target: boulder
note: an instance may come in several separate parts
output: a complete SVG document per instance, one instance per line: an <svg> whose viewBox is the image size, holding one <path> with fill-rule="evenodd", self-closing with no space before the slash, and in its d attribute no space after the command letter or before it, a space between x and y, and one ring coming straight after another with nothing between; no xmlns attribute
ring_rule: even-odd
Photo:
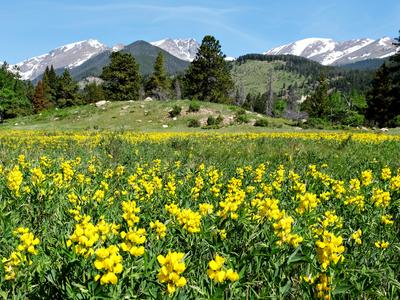
<svg viewBox="0 0 400 300"><path fill-rule="evenodd" d="M95 103L96 107L98 107L98 108L103 106L107 104L107 101L105 100L101 100L103 101L99 101Z"/></svg>
<svg viewBox="0 0 400 300"><path fill-rule="evenodd" d="M145 101L152 101L154 100L150 97L148 97L143 100Z"/></svg>

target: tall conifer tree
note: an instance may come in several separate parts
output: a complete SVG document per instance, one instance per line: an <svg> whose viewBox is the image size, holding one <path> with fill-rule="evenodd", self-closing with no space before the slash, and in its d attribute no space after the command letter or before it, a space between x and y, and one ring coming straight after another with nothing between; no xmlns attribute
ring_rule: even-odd
<svg viewBox="0 0 400 300"><path fill-rule="evenodd" d="M225 56L221 50L220 42L210 35L204 37L201 45L195 59L190 66L185 77L185 84L186 92L189 97L212 102L230 102L229 95L232 91L234 86L227 63L225 60Z"/></svg>

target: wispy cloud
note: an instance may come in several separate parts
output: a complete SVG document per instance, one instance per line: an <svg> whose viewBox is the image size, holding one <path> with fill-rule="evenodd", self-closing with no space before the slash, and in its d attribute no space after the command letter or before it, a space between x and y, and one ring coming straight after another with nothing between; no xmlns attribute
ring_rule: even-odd
<svg viewBox="0 0 400 300"><path fill-rule="evenodd" d="M111 3L113 4L78 5L65 5L64 8L69 10L82 11L98 12L123 11L123 12L130 11L141 11L157 13L164 13L177 15L188 14L193 14L222 15L241 11L247 8L243 6L237 7L215 7L192 5L166 5L144 4Z"/></svg>

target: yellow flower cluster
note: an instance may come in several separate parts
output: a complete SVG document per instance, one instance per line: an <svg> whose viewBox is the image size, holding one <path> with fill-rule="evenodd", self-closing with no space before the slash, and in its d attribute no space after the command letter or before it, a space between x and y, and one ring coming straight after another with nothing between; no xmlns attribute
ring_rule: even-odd
<svg viewBox="0 0 400 300"><path fill-rule="evenodd" d="M303 195L299 195L298 197L299 203L299 207L295 210L300 214L304 214L305 212L309 212L316 208L320 202L316 195L312 193L306 193Z"/></svg>
<svg viewBox="0 0 400 300"><path fill-rule="evenodd" d="M359 228L356 232L352 233L351 237L355 242L357 244L361 245L362 243L361 237L362 235L362 230L360 229Z"/></svg>
<svg viewBox="0 0 400 300"><path fill-rule="evenodd" d="M275 235L277 235L280 239L277 243L278 245L282 245L283 243L287 243L294 247L296 249L303 240L303 238L297 234L293 234L292 231L292 225L294 221L294 220L291 216L287 216L284 211L282 211L281 216L273 225Z"/></svg>
<svg viewBox="0 0 400 300"><path fill-rule="evenodd" d="M155 222L150 222L150 228L155 230L157 234L157 238L159 239L163 239L166 235L167 228L166 225L158 220L153 221Z"/></svg>
<svg viewBox="0 0 400 300"><path fill-rule="evenodd" d="M354 205L359 208L357 209L363 210L365 206L365 197L362 195L356 195L358 196L351 197L347 197L344 202L345 205Z"/></svg>
<svg viewBox="0 0 400 300"><path fill-rule="evenodd" d="M200 204L199 205L199 211L201 215L201 216L205 216L213 213L214 207L212 204L204 203Z"/></svg>
<svg viewBox="0 0 400 300"><path fill-rule="evenodd" d="M384 215L382 215L381 218L381 223L386 225L390 225L394 224L393 216L388 214Z"/></svg>
<svg viewBox="0 0 400 300"><path fill-rule="evenodd" d="M391 170L390 168L386 166L387 167L384 167L381 171L381 178L386 181L387 180L389 180L390 179L392 175Z"/></svg>
<svg viewBox="0 0 400 300"><path fill-rule="evenodd" d="M332 264L330 263L336 264L344 259L342 254L345 250L345 248L342 243L343 243L343 238L339 236L336 236L332 233L328 231L324 231L321 237L321 239L316 242L317 251L318 259L321 265L324 270L328 268Z"/></svg>
<svg viewBox="0 0 400 300"><path fill-rule="evenodd" d="M145 243L146 239L146 230L143 228L135 229L137 228L133 229L131 229L127 232L122 231L120 234L121 236L124 240L125 241L120 244L121 249L126 252L128 252L132 255L135 256L139 256L143 255L145 250L143 245Z"/></svg>
<svg viewBox="0 0 400 300"><path fill-rule="evenodd" d="M139 218L137 215L140 211L140 207L138 207L135 201L125 201L123 202L122 203L123 212L123 217L124 219L127 223L129 227L133 227L134 225L135 224L139 222Z"/></svg>
<svg viewBox="0 0 400 300"><path fill-rule="evenodd" d="M67 245L69 248L72 244L76 244L73 249L75 253L88 257L95 253L93 248L92 248L97 241L98 241L100 237L97 226L90 222L91 218L90 216L84 216L81 220L81 222L75 225L75 229L73 233L67 241Z"/></svg>
<svg viewBox="0 0 400 300"><path fill-rule="evenodd" d="M396 191L400 191L400 175L398 175L393 177L392 177L390 181L390 189Z"/></svg>
<svg viewBox="0 0 400 300"><path fill-rule="evenodd" d="M176 217L176 219L181 226L190 233L197 233L201 231L201 219L202 215L198 212L196 212L190 209L180 209L176 204L173 203L165 205L165 209L166 209L168 213Z"/></svg>
<svg viewBox="0 0 400 300"><path fill-rule="evenodd" d="M43 173L41 169L39 168L35 168L31 169L31 171L32 176L31 179L33 185L36 186L40 186L42 184L46 177Z"/></svg>
<svg viewBox="0 0 400 300"><path fill-rule="evenodd" d="M217 283L222 283L226 280L230 280L232 282L238 281L239 279L239 274L231 268L227 270L222 269L225 262L224 258L217 254L216 253L215 259L210 261L209 260L208 267L209 267L207 273L210 279L211 279Z"/></svg>
<svg viewBox="0 0 400 300"><path fill-rule="evenodd" d="M167 290L169 294L173 294L177 288L185 286L187 282L185 277L180 275L185 271L186 267L183 261L185 254L178 252L168 252L167 256L159 255L157 258L158 262L160 263L161 267L158 273L158 280L162 283L167 283Z"/></svg>
<svg viewBox="0 0 400 300"><path fill-rule="evenodd" d="M301 279L309 284L315 284L315 295L317 299L331 300L330 290L331 292L331 286L330 288L331 282L331 278L325 273L320 273L314 277L310 275L308 276L303 276Z"/></svg>
<svg viewBox="0 0 400 300"><path fill-rule="evenodd" d="M386 241L382 240L383 241L376 241L374 244L376 248L381 249L385 249L389 247L390 243Z"/></svg>
<svg viewBox="0 0 400 300"><path fill-rule="evenodd" d="M233 219L237 219L238 217L237 211L240 205L244 202L245 196L245 192L241 189L242 183L241 179L231 178L227 186L228 191L227 192L224 200L219 202L220 209L217 213L217 217L218 216L225 218L229 217Z"/></svg>
<svg viewBox="0 0 400 300"><path fill-rule="evenodd" d="M20 188L23 181L23 175L19 168L19 166L14 166L14 167L9 173L7 177L7 186L12 193L16 196L19 196L20 194Z"/></svg>
<svg viewBox="0 0 400 300"><path fill-rule="evenodd" d="M180 210L176 217L179 224L186 230L190 233L197 233L201 231L201 215L197 212L195 212L190 209L184 209Z"/></svg>
<svg viewBox="0 0 400 300"><path fill-rule="evenodd" d="M371 198L371 199L375 206L380 207L385 207L389 206L391 198L389 192L383 190L378 188L373 190L373 194Z"/></svg>
<svg viewBox="0 0 400 300"><path fill-rule="evenodd" d="M2 262L4 266L5 276L5 280L14 280L16 277L18 268L21 264L25 263L32 264L31 260L26 255L36 255L38 252L35 247L40 243L39 239L34 236L32 232L30 232L28 228L22 227L18 227L13 233L19 237L20 243L17 247L16 251L13 251L8 258L3 258Z"/></svg>
<svg viewBox="0 0 400 300"><path fill-rule="evenodd" d="M320 299L329 300L331 299L330 292L331 288L330 287L330 278L326 273L322 273L318 276L317 281L318 279L315 289L316 287L316 296Z"/></svg>
<svg viewBox="0 0 400 300"><path fill-rule="evenodd" d="M195 178L195 186L191 189L192 199L196 200L197 199L200 197L200 193L204 186L204 181L200 174Z"/></svg>
<svg viewBox="0 0 400 300"><path fill-rule="evenodd" d="M366 170L361 173L361 182L363 186L367 186L371 184L373 180L372 170Z"/></svg>
<svg viewBox="0 0 400 300"><path fill-rule="evenodd" d="M117 246L112 245L107 248L100 248L95 251L96 256L96 260L94 261L94 265L97 270L103 271L103 273L95 276L95 281L98 281L100 278L100 284L103 285L107 284L111 284L115 285L118 281L117 275L115 274L120 274L123 270L122 260L122 256L119 254L119 250Z"/></svg>

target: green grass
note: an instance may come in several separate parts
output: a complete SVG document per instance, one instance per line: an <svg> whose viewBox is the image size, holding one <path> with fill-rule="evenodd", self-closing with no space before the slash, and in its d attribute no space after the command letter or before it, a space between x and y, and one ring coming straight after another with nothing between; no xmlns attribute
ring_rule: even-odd
<svg viewBox="0 0 400 300"><path fill-rule="evenodd" d="M218 131L227 132L260 131L260 128L256 128L250 124L246 124L240 125L234 124L234 115L237 107L233 106L204 102L200 102L201 110L196 113L189 113L188 111L190 100L171 100L169 101L154 101L108 102L105 106L98 108L94 105L89 105L59 109L54 109L42 112L41 114L7 120L0 125L0 129L35 130L117 130L142 131L158 131L162 132L175 131L204 131L204 129L198 128L189 128L187 125L190 119L195 118L200 120L204 126L205 123L209 115L216 117L221 114L225 119L225 126ZM272 128L290 129L291 122L283 119L276 119L268 118ZM169 112L175 105L182 106L182 114L174 119L169 117ZM248 112L250 119L255 120L262 117L259 114ZM169 126L164 129L163 125Z"/></svg>
<svg viewBox="0 0 400 300"><path fill-rule="evenodd" d="M266 92L271 72L273 75L273 90L277 93L282 90L284 85L287 87L296 83L299 87L304 83L306 79L305 77L294 73L281 70L275 70L275 67L284 65L284 62L276 61L273 62L249 60L241 64L235 63L231 71L232 76L237 87L242 87L245 94L256 94L260 93L262 94Z"/></svg>

